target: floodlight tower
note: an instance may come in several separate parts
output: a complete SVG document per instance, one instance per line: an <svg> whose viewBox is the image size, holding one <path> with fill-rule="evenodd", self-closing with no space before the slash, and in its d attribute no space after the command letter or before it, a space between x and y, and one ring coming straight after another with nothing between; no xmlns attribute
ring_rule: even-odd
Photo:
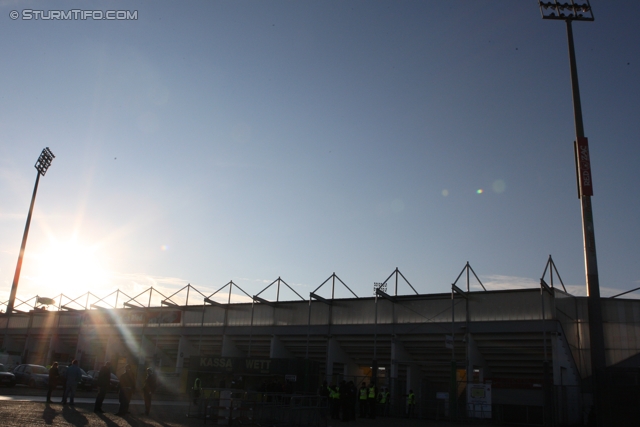
<svg viewBox="0 0 640 427"><path fill-rule="evenodd" d="M594 21L594 16L588 0L572 0L562 3L557 0L538 2L543 19L562 20L566 22L568 42L576 139L574 147L578 189L578 195L581 203L584 249L588 302L588 312L592 376L594 388L594 400L598 425L602 425L603 399L603 392L602 388L604 384L602 376L606 367L602 313L596 252L594 226L591 199L593 192L592 177L588 145L588 141L584 133L578 79L572 29L572 21Z"/></svg>
<svg viewBox="0 0 640 427"><path fill-rule="evenodd" d="M27 219L24 232L20 251L9 299L6 313L11 314L13 311L17 290L22 264L25 249L33 210L40 176L44 176L55 157L49 148L45 147L41 153L35 165L37 171L37 175Z"/></svg>

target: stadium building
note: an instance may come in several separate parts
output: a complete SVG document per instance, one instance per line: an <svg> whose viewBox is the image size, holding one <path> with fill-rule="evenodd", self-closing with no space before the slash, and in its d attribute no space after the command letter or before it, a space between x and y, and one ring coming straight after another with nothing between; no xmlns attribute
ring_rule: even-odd
<svg viewBox="0 0 640 427"><path fill-rule="evenodd" d="M550 280L541 280L540 289L470 290L469 277L473 270L467 265L448 293L419 294L397 269L369 297L333 298L336 285L349 288L334 274L305 299L279 278L266 288L277 285L277 299L271 302L258 295L251 296L231 282L208 297L190 285L167 297L152 288L132 298L118 290L102 299L90 293L72 300L61 295L54 301L37 297L16 305L16 313L0 315L0 346L5 364L28 363L46 365L76 358L85 370L96 369L108 359L120 374L127 363L142 371L144 367L154 366L164 387L189 392L194 377L201 378L202 386L255 390L276 383L289 393L316 393L322 381L339 384L341 380L376 384L391 391L391 414L404 415L408 390L413 390L417 396L416 415L425 418L464 417L491 418L496 421L540 425L579 425L587 422L592 402L590 347L586 297L575 297L554 285L553 265L550 259ZM602 298L607 368L607 401L622 426L630 419L638 420L640 377L640 299ZM297 300L280 301L281 290L295 293ZM247 302L231 302L232 292L243 292ZM55 303L58 310L42 308L43 303ZM410 289L410 294L399 294L398 289Z"/></svg>

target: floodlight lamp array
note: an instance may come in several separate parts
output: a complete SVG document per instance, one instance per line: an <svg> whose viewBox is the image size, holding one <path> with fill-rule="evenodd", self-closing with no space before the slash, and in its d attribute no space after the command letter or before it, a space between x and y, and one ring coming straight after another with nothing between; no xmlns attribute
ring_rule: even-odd
<svg viewBox="0 0 640 427"><path fill-rule="evenodd" d="M570 20L593 21L594 19L591 7L588 0L583 0L583 2L576 2L573 0L563 3L557 0L551 1L543 1L539 0L539 5L543 19Z"/></svg>
<svg viewBox="0 0 640 427"><path fill-rule="evenodd" d="M50 166L52 161L55 156L47 146L42 152L39 157L35 165L35 167L42 176L44 176Z"/></svg>

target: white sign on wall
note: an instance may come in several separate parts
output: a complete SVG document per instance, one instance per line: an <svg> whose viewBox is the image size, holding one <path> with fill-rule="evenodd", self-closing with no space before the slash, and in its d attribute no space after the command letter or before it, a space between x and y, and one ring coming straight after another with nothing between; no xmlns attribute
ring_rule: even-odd
<svg viewBox="0 0 640 427"><path fill-rule="evenodd" d="M445 335L445 348L449 349L453 349L454 347L454 337L450 335Z"/></svg>
<svg viewBox="0 0 640 427"><path fill-rule="evenodd" d="M491 404L491 384L470 384L467 388L467 409L469 417L478 418L492 418Z"/></svg>

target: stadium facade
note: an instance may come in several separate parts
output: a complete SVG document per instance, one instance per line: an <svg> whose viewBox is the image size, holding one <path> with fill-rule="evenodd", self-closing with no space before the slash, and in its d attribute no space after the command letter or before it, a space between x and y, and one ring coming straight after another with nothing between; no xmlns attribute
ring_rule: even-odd
<svg viewBox="0 0 640 427"><path fill-rule="evenodd" d="M75 309L59 300L60 311L35 309L0 315L1 349L5 364L28 363L47 365L54 361L78 360L84 369L96 369L109 359L120 374L126 363L138 367L154 366L166 388L188 391L194 375L201 377L204 387L231 386L254 390L268 382L288 383L295 392L315 392L320 382L337 383L344 379L360 383L374 378L378 385L392 390L392 413L403 414L409 389L414 390L418 399L417 413L426 418L459 414L527 424L576 425L586 423L592 403L590 349L586 298L573 296L542 281L540 289L485 291L465 291L454 285L450 293L397 295L398 272L396 269L396 290L387 294L380 287L374 297L324 298L314 293L297 301L268 301L258 296L249 297L251 302L217 302L188 286L186 301L175 294L152 305L153 288L149 289L148 303L141 303L146 293L124 300L124 308L117 308L119 291L114 305L107 297L89 305L91 294ZM632 405L623 415L637 417L640 373L640 300L611 298L602 300L610 405ZM229 296L235 284L229 282ZM335 286L337 276L329 278Z"/></svg>

